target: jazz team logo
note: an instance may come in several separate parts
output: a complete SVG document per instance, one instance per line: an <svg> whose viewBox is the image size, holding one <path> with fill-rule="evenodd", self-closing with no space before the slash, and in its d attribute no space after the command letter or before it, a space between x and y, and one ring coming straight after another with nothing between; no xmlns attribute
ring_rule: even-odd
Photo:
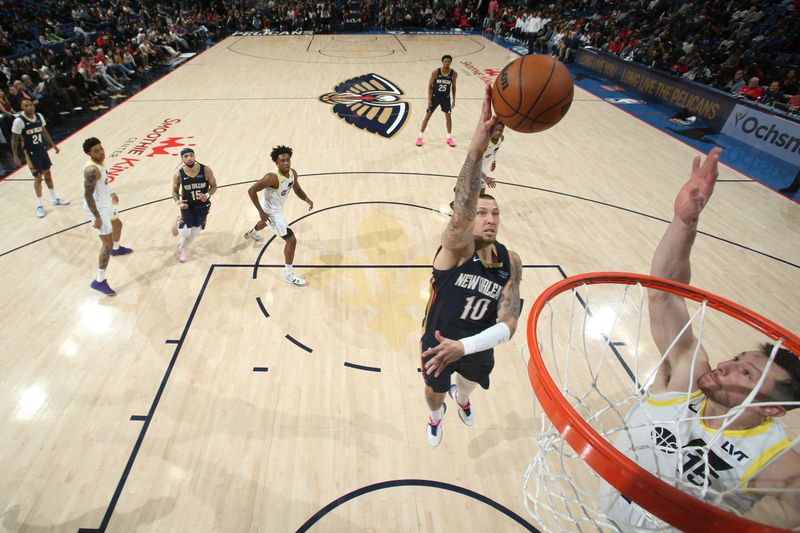
<svg viewBox="0 0 800 533"><path fill-rule="evenodd" d="M396 134L403 126L408 118L410 106L407 102L401 101L401 97L404 93L395 84L380 76L371 73L350 79L335 87L335 92L325 94L320 97L321 101L333 106L333 112L339 117L355 127L390 138Z"/></svg>

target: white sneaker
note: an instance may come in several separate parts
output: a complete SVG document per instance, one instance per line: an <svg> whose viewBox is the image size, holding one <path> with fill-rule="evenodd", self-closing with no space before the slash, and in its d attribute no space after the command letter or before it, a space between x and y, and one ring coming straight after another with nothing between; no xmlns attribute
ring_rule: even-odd
<svg viewBox="0 0 800 533"><path fill-rule="evenodd" d="M474 416L471 410L471 404L468 402L464 407L459 403L457 399L457 386L454 384L452 384L448 392L449 396L453 399L458 407L458 412L459 416L463 423L467 426L473 426L475 421Z"/></svg>
<svg viewBox="0 0 800 533"><path fill-rule="evenodd" d="M284 274L283 280L290 284L297 286L304 286L306 283L304 279L298 276L293 272L288 274Z"/></svg>
<svg viewBox="0 0 800 533"><path fill-rule="evenodd" d="M443 403L443 408L444 410L442 419L434 426L430 417L426 427L426 431L428 443L431 447L438 447L441 442L443 435L443 419L447 409L447 405Z"/></svg>
<svg viewBox="0 0 800 533"><path fill-rule="evenodd" d="M262 235L255 230L255 229L245 232L244 237L246 239L251 239L257 242L261 241L263 239Z"/></svg>
<svg viewBox="0 0 800 533"><path fill-rule="evenodd" d="M36 211L36 216L39 218L44 218L46 213L43 206L37 206Z"/></svg>
<svg viewBox="0 0 800 533"><path fill-rule="evenodd" d="M70 205L70 201L59 198L58 197L55 201L51 201L52 205L57 206L63 206Z"/></svg>

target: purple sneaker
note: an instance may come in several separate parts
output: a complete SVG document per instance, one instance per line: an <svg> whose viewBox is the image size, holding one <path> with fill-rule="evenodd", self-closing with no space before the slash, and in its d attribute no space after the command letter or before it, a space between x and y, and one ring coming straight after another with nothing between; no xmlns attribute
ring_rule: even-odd
<svg viewBox="0 0 800 533"><path fill-rule="evenodd" d="M115 250L113 248L110 255L115 256L121 255L125 255L129 254L133 252L133 249L122 246L119 247L119 248Z"/></svg>
<svg viewBox="0 0 800 533"><path fill-rule="evenodd" d="M100 292L108 296L113 296L117 294L108 284L107 279L100 282L94 279L90 285L91 288Z"/></svg>

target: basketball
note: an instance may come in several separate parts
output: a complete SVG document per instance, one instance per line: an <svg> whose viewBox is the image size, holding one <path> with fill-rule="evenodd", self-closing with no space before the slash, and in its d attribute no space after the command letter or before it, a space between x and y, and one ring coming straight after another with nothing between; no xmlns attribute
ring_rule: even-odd
<svg viewBox="0 0 800 533"><path fill-rule="evenodd" d="M556 59L547 55L526 55L515 60L505 66L495 81L492 94L492 102L495 113L503 124L515 131L523 133L541 132L557 124L568 111L572 102L574 89L572 77L566 67Z"/></svg>

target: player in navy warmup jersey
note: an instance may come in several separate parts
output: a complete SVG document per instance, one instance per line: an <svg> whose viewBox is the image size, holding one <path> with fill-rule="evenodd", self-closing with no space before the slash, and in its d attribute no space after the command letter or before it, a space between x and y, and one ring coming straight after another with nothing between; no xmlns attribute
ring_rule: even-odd
<svg viewBox="0 0 800 533"><path fill-rule="evenodd" d="M172 234L180 239L176 252L176 256L180 262L185 262L187 258L186 249L198 234L204 229L211 204L210 199L217 189L215 177L211 168L196 161L193 148L186 147L181 150L182 166L173 176L173 182L172 193L181 213L172 228Z"/></svg>
<svg viewBox="0 0 800 533"><path fill-rule="evenodd" d="M456 147L451 135L452 129L451 111L455 106L457 73L450 67L452 62L452 56L445 54L442 58L442 67L433 71L430 78L428 88L428 104L425 117L421 126L421 130L416 141L417 146L423 146L423 135L430 119L433 113L437 107L441 107L446 119L447 136L446 143L451 147Z"/></svg>
<svg viewBox="0 0 800 533"><path fill-rule="evenodd" d="M52 205L61 206L69 205L69 201L58 198L55 192L50 169L52 165L47 152L47 145L52 146L56 153L60 152L59 148L55 145L46 128L46 122L43 116L35 111L33 102L28 99L22 99L20 103L22 110L12 124L12 137L11 144L14 163L17 167L22 164L18 156L17 146L21 140L25 159L34 178L34 186L37 199L36 215L40 218L44 218L45 212L42 197L42 179L44 178L48 188Z"/></svg>
<svg viewBox="0 0 800 533"><path fill-rule="evenodd" d="M479 383L486 390L489 386L489 376L494 365L493 347L508 340L514 334L521 305L519 294L522 268L520 257L495 240L499 224L499 209L496 201L489 195L480 195L482 158L497 119L491 112L491 87L487 85L481 116L470 144L468 154L456 185L453 216L442 234L441 244L434 258L431 292L424 319L421 346L426 398L430 411L427 429L428 443L435 448L441 441L445 394L449 394L457 404L461 420L468 426L474 425L474 416L469 399L470 394ZM455 384L450 383L455 373Z"/></svg>

